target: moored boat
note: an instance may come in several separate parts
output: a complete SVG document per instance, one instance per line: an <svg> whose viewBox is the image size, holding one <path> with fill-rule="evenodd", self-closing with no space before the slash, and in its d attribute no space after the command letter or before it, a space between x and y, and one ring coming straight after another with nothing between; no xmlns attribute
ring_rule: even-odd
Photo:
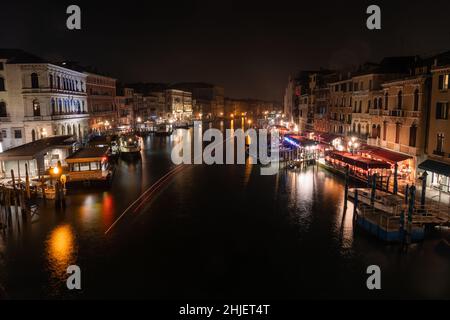
<svg viewBox="0 0 450 320"><path fill-rule="evenodd" d="M140 154L141 148L139 140L139 137L138 137L134 135L125 135L120 137L119 142L119 147L120 155L123 157L138 157Z"/></svg>

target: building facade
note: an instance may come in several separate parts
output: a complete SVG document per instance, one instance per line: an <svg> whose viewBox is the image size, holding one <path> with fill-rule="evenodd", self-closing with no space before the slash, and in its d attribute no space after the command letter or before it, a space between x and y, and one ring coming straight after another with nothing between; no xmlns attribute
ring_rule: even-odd
<svg viewBox="0 0 450 320"><path fill-rule="evenodd" d="M90 126L91 130L100 132L114 128L118 125L117 119L116 100L115 102L116 90L116 79L91 72L84 72L87 76L86 80L87 96L90 118Z"/></svg>
<svg viewBox="0 0 450 320"><path fill-rule="evenodd" d="M175 121L184 121L191 120L193 115L192 94L191 92L183 91L181 90L169 89L165 91L165 96L166 108L169 118Z"/></svg>
<svg viewBox="0 0 450 320"><path fill-rule="evenodd" d="M42 138L57 135L75 135L80 141L87 137L89 127L87 110L86 75L82 73L53 64L45 62L24 52L17 50L0 50L0 128L2 136L2 150L7 149Z"/></svg>

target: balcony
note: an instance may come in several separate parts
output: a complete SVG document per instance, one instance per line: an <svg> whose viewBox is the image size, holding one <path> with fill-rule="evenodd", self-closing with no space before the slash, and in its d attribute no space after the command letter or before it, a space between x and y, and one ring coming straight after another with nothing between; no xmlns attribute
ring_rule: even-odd
<svg viewBox="0 0 450 320"><path fill-rule="evenodd" d="M444 157L445 156L445 152L437 150L434 150L433 153L435 155Z"/></svg>
<svg viewBox="0 0 450 320"><path fill-rule="evenodd" d="M372 116L379 116L383 115L383 110L379 109L370 109L369 114Z"/></svg>
<svg viewBox="0 0 450 320"><path fill-rule="evenodd" d="M395 110L383 110L383 116L399 118L402 117L416 118L420 118L421 114L421 112L420 111L416 111L402 110L399 109Z"/></svg>
<svg viewBox="0 0 450 320"><path fill-rule="evenodd" d="M42 87L38 88L23 88L22 94L31 94L48 93L65 94L86 96L86 92L84 91L76 91L64 89L60 89L47 87Z"/></svg>
<svg viewBox="0 0 450 320"><path fill-rule="evenodd" d="M52 120L51 117L52 116L25 116L24 119L24 121L48 121Z"/></svg>
<svg viewBox="0 0 450 320"><path fill-rule="evenodd" d="M54 120L61 120L66 119L81 118L89 116L87 112L72 112L70 113L54 113L51 115L51 119Z"/></svg>
<svg viewBox="0 0 450 320"><path fill-rule="evenodd" d="M10 118L9 114L1 114L0 117L0 122L11 122L11 118Z"/></svg>

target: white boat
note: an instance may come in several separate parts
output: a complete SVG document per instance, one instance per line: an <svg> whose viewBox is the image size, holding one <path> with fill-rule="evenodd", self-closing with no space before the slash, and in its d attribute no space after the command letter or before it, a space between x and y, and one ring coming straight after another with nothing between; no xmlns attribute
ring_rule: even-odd
<svg viewBox="0 0 450 320"><path fill-rule="evenodd" d="M157 126L155 134L159 136L168 136L172 134L173 130L172 126L171 124L163 123L162 123Z"/></svg>
<svg viewBox="0 0 450 320"><path fill-rule="evenodd" d="M139 140L139 137L138 137L134 135L125 135L120 137L119 143L119 147L120 153L123 156L136 156L140 154L141 148Z"/></svg>

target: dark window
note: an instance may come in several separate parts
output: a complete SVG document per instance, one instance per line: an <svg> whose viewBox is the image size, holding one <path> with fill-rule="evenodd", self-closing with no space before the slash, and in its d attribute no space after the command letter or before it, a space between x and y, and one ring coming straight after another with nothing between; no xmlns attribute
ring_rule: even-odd
<svg viewBox="0 0 450 320"><path fill-rule="evenodd" d="M5 91L5 87L4 80L1 76L0 78L0 91Z"/></svg>
<svg viewBox="0 0 450 320"><path fill-rule="evenodd" d="M2 101L0 103L0 117L7 117L7 114L6 103Z"/></svg>
<svg viewBox="0 0 450 320"><path fill-rule="evenodd" d="M369 90L372 90L373 86L373 84L372 80L369 80Z"/></svg>
<svg viewBox="0 0 450 320"><path fill-rule="evenodd" d="M49 85L50 89L53 89L53 75L50 74L49 77Z"/></svg>
<svg viewBox="0 0 450 320"><path fill-rule="evenodd" d="M395 143L397 144L399 143L400 135L401 126L398 122L396 125L395 139Z"/></svg>
<svg viewBox="0 0 450 320"><path fill-rule="evenodd" d="M361 113L362 111L362 101L359 101L359 107L358 112Z"/></svg>
<svg viewBox="0 0 450 320"><path fill-rule="evenodd" d="M437 143L436 150L438 153L442 153L443 151L444 139L444 135L443 133L439 133L438 135L437 133Z"/></svg>
<svg viewBox="0 0 450 320"><path fill-rule="evenodd" d="M0 70L4 70L4 66L3 62L0 62Z"/></svg>
<svg viewBox="0 0 450 320"><path fill-rule="evenodd" d="M367 112L368 114L371 107L371 100L368 100Z"/></svg>
<svg viewBox="0 0 450 320"><path fill-rule="evenodd" d="M397 109L401 109L403 104L403 98L402 91L399 91L397 97Z"/></svg>
<svg viewBox="0 0 450 320"><path fill-rule="evenodd" d="M436 119L440 119L447 120L448 118L448 102L445 103L439 102L436 105Z"/></svg>
<svg viewBox="0 0 450 320"><path fill-rule="evenodd" d="M414 125L410 127L409 140L409 146L414 147L416 147L416 143L417 127Z"/></svg>
<svg viewBox="0 0 450 320"><path fill-rule="evenodd" d="M57 76L57 88L60 89L61 89L61 81L60 76Z"/></svg>
<svg viewBox="0 0 450 320"><path fill-rule="evenodd" d="M389 100L389 96L387 92L385 95L385 100L384 104L385 110L388 110Z"/></svg>
<svg viewBox="0 0 450 320"><path fill-rule="evenodd" d="M417 111L419 110L419 92L417 88L414 92L414 102L413 107L414 109L412 110Z"/></svg>
<svg viewBox="0 0 450 320"><path fill-rule="evenodd" d="M39 82L38 75L36 73L32 73L30 77L31 77L31 86L34 90L35 89L39 88Z"/></svg>
<svg viewBox="0 0 450 320"><path fill-rule="evenodd" d="M34 142L36 139L36 133L34 129L33 129L31 133L32 135L32 141Z"/></svg>
<svg viewBox="0 0 450 320"><path fill-rule="evenodd" d="M14 130L14 135L15 139L21 139L22 137L22 132L19 128L18 130Z"/></svg>
<svg viewBox="0 0 450 320"><path fill-rule="evenodd" d="M382 109L383 105L381 96L378 100L378 108L381 109Z"/></svg>
<svg viewBox="0 0 450 320"><path fill-rule="evenodd" d="M7 138L8 137L7 134L7 130L4 130L4 128L1 132L2 138Z"/></svg>
<svg viewBox="0 0 450 320"><path fill-rule="evenodd" d="M378 107L378 100L376 97L374 100L374 109L377 109Z"/></svg>
<svg viewBox="0 0 450 320"><path fill-rule="evenodd" d="M387 137L387 122L384 122L383 125L383 140L386 141Z"/></svg>

